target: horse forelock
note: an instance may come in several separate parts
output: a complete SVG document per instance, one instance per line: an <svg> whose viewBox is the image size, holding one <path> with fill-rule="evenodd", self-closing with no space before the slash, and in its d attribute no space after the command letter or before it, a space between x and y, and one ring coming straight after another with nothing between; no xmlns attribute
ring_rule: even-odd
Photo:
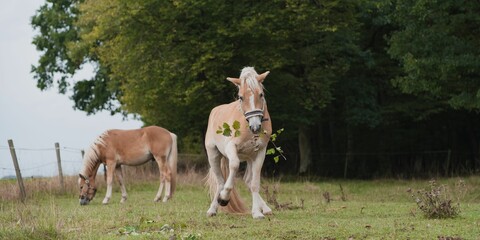
<svg viewBox="0 0 480 240"><path fill-rule="evenodd" d="M91 146L87 150L84 155L84 160L83 167L80 173L83 175L88 177L92 172L100 159L100 152L99 154L100 149L99 146L106 146L105 139L105 138L108 134L108 131L106 131L97 138Z"/></svg>
<svg viewBox="0 0 480 240"><path fill-rule="evenodd" d="M250 89L255 90L253 89L263 88L263 85L257 80L258 74L253 67L244 67L241 72L240 77L242 84L247 84L247 85Z"/></svg>

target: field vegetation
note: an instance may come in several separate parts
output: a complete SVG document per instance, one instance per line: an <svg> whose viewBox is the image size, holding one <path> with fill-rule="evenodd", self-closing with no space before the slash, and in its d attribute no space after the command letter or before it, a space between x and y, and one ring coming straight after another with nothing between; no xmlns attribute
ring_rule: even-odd
<svg viewBox="0 0 480 240"><path fill-rule="evenodd" d="M210 201L203 183L204 172L188 171L179 175L178 188L172 201L165 203L154 203L153 199L159 185L155 174L126 168L127 175L126 179L129 198L125 204L119 204L121 196L117 183L114 187L114 191L111 202L107 205L100 204L105 192L105 183L100 174L97 197L87 206L80 206L78 199L77 177L68 177L66 191L61 191L56 178L25 179L27 198L25 203L18 202L16 181L0 180L0 239L480 239L480 177L475 176L461 178L437 179L434 186L442 186L442 190L437 192L445 199L449 199L458 212L456 216L443 218L429 218L415 202L423 193L430 192L432 184L428 179L416 180L371 180L287 179L263 179L263 196L269 203L275 213L262 220L255 220L249 215L233 215L220 212L217 216L210 218L205 216ZM237 184L245 201L251 205L250 195L244 184L238 179Z"/></svg>

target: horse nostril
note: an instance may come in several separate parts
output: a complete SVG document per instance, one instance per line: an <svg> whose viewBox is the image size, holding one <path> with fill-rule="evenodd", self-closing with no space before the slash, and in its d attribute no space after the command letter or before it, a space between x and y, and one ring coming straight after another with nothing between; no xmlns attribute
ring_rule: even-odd
<svg viewBox="0 0 480 240"><path fill-rule="evenodd" d="M259 132L260 128L256 126L252 126L251 128L250 126L251 131L256 134L257 133Z"/></svg>

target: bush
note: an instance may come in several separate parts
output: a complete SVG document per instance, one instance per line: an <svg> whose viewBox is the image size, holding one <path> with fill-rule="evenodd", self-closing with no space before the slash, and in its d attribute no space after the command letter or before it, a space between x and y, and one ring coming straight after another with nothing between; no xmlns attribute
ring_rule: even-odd
<svg viewBox="0 0 480 240"><path fill-rule="evenodd" d="M418 207L424 214L428 218L453 218L457 216L460 212L460 208L459 203L455 204L453 202L448 196L448 188L444 185L440 185L438 186L435 180L430 180L430 189L426 190L419 190L415 193L413 190L409 190Z"/></svg>

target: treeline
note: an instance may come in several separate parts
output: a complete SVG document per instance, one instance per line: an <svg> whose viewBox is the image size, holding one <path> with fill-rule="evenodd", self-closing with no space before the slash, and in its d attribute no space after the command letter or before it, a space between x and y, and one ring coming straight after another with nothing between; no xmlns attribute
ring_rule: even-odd
<svg viewBox="0 0 480 240"><path fill-rule="evenodd" d="M32 41L43 55L32 69L39 89L57 88L62 93L71 93L75 108L91 114L103 110L121 114L136 114L147 125L155 124L165 127L180 135L182 152L203 152L203 136L211 107L235 100L235 90L224 79L229 76L236 77L243 66L255 66L258 72L272 71L265 83L268 104L274 129L286 129L277 141L289 159L275 164L269 160L265 166L266 173L303 173L335 177L415 176L469 174L480 169L480 2L455 0L362 0L358 1L336 0L312 0L228 1L206 0L164 1L88 0L49 0L32 16L31 24L39 32ZM94 64L95 72L92 78L74 82L71 77L85 64Z"/></svg>

